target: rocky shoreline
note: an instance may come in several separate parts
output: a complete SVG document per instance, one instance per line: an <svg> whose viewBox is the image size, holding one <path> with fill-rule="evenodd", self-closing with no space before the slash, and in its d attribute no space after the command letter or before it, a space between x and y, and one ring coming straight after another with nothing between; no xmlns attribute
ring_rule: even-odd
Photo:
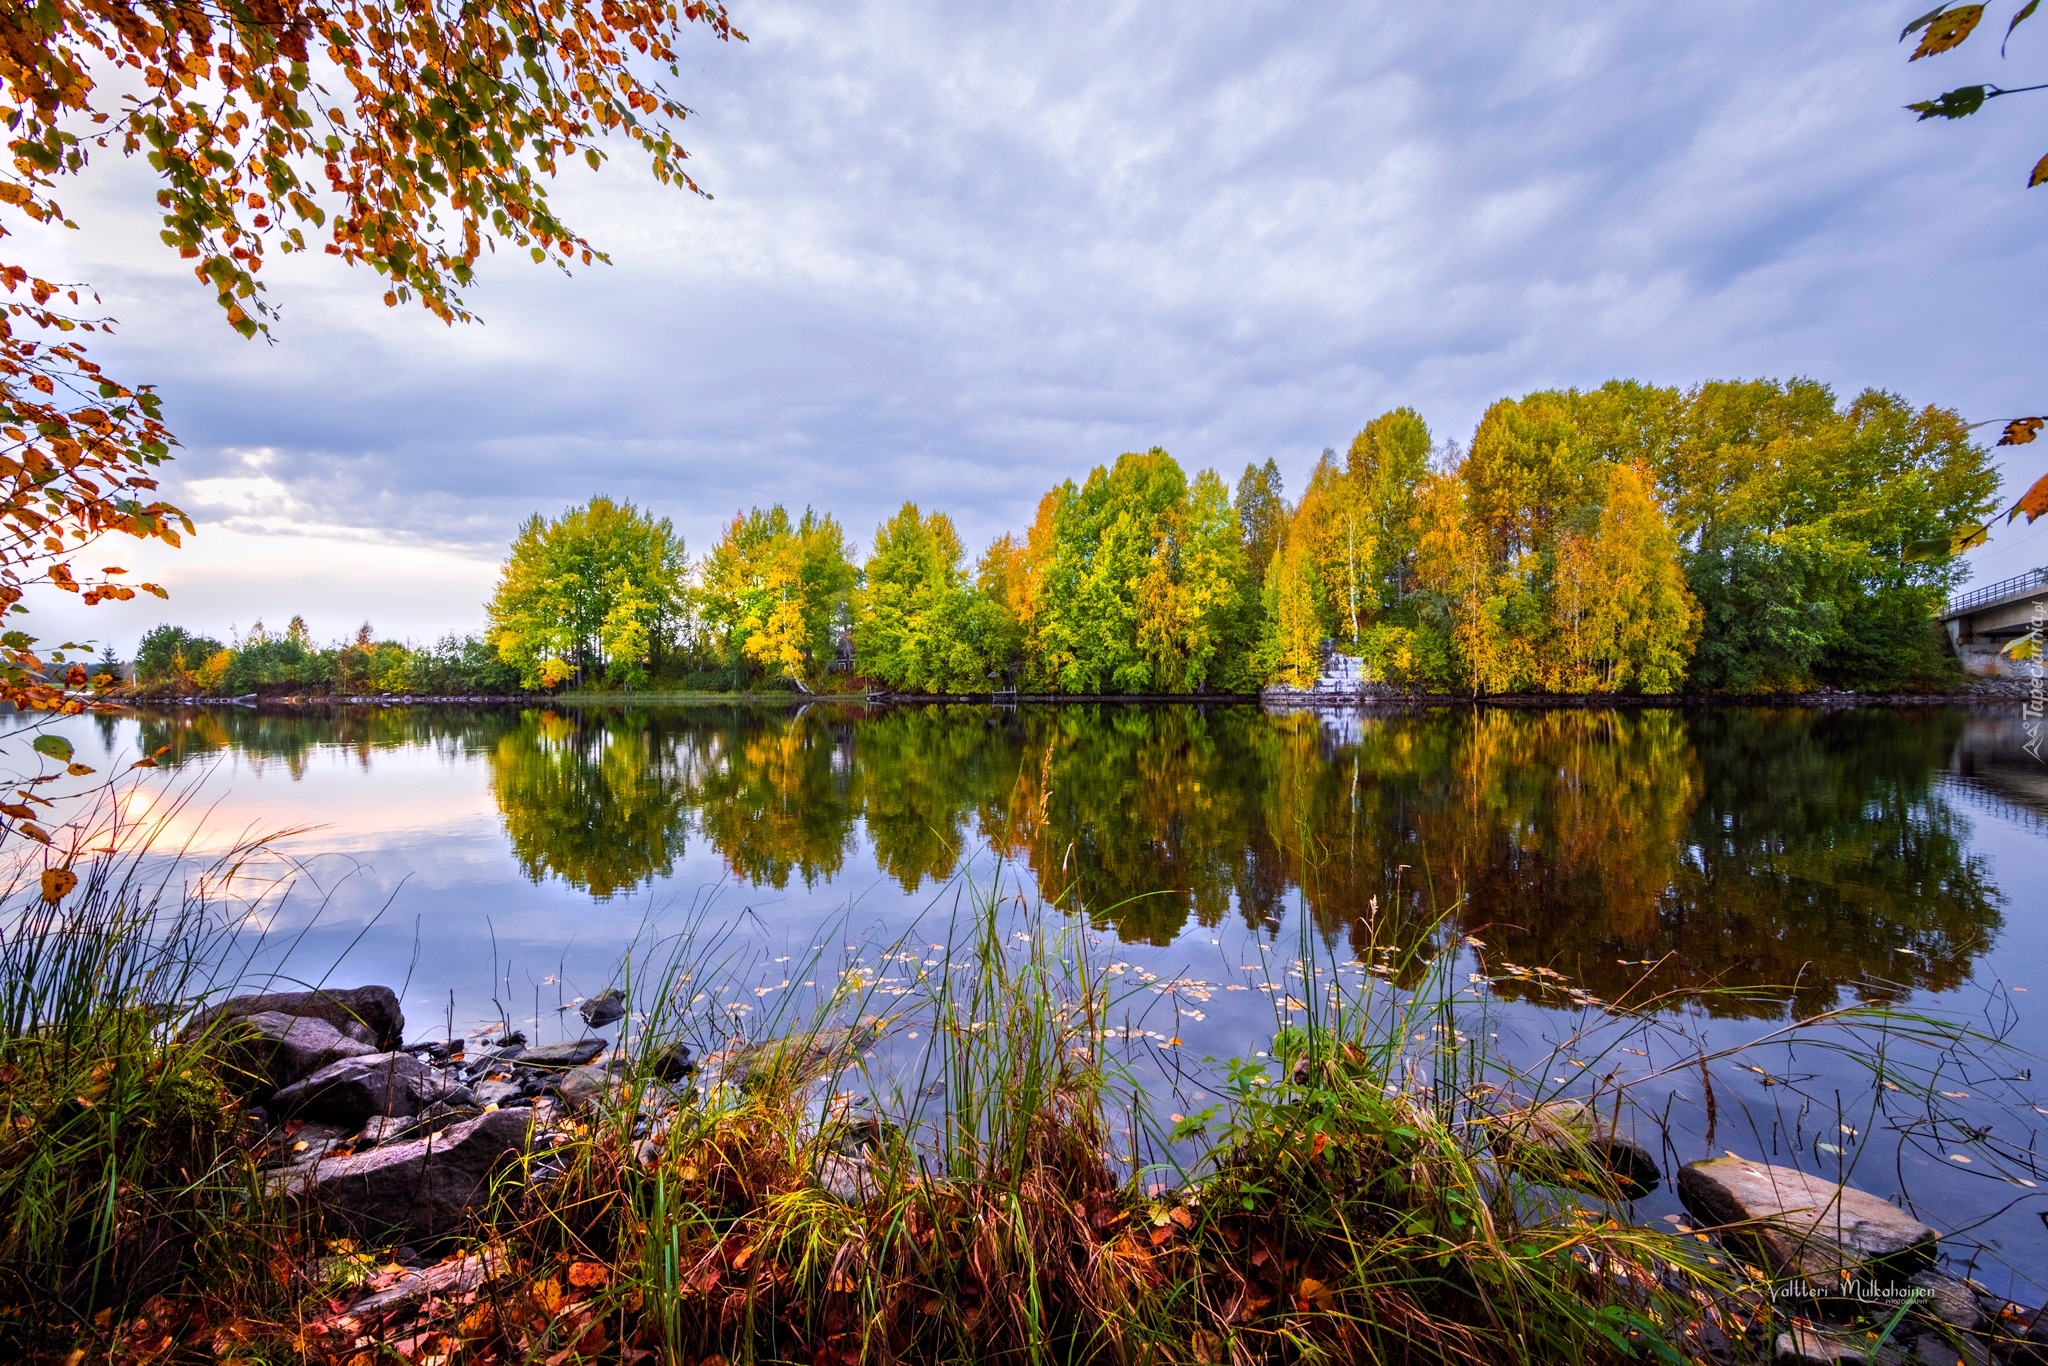
<svg viewBox="0 0 2048 1366"><path fill-rule="evenodd" d="M373 987L242 996L209 1008L185 1026L185 1038L216 1031L250 1117L265 1128L261 1149L268 1188L301 1201L322 1231L394 1250L392 1270L362 1285L360 1298L338 1307L330 1325L347 1332L426 1299L475 1290L502 1272L489 1247L443 1258L442 1251L481 1234L492 1211L504 1208L510 1183L543 1184L566 1169L569 1146L585 1140L570 1121L631 1107L632 1160L646 1166L660 1160L667 1119L697 1099L698 1063L680 1043L656 1051L633 1068L600 1036L530 1047L517 1032L478 1041L403 1041L404 1021L394 992ZM1675 1176L1676 1191L1693 1221L1676 1232L1712 1244L1747 1270L1749 1290L1701 1308L1705 1323L1766 1325L1767 1340L1722 1341L1714 1356L1798 1366L1844 1366L1851 1362L2048 1366L2048 1311L2007 1302L1939 1265L1940 1232L1887 1200L1801 1172L1731 1155L1688 1163ZM1666 1178L1656 1152L1580 1102L1501 1111L1493 1147L1508 1161L1529 1148L1592 1159L1633 1199ZM808 1076L873 1040L873 1031L843 1030L753 1046L707 1061L736 1077L773 1051ZM863 1146L856 1132L814 1174L820 1190L857 1205L866 1191ZM626 1001L615 989L583 1002L579 1013L593 1030L622 1019Z"/></svg>

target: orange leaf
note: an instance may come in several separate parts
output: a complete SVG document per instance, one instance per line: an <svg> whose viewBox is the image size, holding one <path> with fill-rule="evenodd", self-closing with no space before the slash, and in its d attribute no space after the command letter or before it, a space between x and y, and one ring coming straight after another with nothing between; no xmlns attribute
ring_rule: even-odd
<svg viewBox="0 0 2048 1366"><path fill-rule="evenodd" d="M46 868L41 875L41 887L43 898L53 906L78 886L78 876L67 868Z"/></svg>
<svg viewBox="0 0 2048 1366"><path fill-rule="evenodd" d="M610 1268L604 1264L597 1262L576 1262L571 1265L567 1273L569 1282L573 1286L579 1288L602 1287L608 1283L610 1276Z"/></svg>
<svg viewBox="0 0 2048 1366"><path fill-rule="evenodd" d="M2030 444L2044 425L2048 425L2048 420L2037 416L2011 420L2005 426L2001 436L1996 444L2000 446Z"/></svg>
<svg viewBox="0 0 2048 1366"><path fill-rule="evenodd" d="M2035 482L2008 512L2005 519L2008 523L2021 513L2026 513L2029 524L2048 511L2048 475Z"/></svg>
<svg viewBox="0 0 2048 1366"><path fill-rule="evenodd" d="M2030 176L2028 183L2029 188L2036 187L2048 182L2048 155L2045 156L2036 164Z"/></svg>

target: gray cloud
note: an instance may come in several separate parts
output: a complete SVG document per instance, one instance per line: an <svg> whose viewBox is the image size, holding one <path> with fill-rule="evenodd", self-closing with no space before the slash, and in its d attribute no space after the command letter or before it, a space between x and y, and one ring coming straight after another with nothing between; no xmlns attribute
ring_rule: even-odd
<svg viewBox="0 0 2048 1366"><path fill-rule="evenodd" d="M700 552L736 508L774 500L829 507L860 541L905 496L953 511L971 542L1026 522L1042 490L1124 450L1163 444L1191 468L1277 456L1297 486L1315 452L1401 402L1461 440L1491 399L1541 386L1802 373L1852 391L1871 383L1989 417L2038 408L2043 329L2023 282L2040 278L2043 199L2018 189L2038 149L2001 109L1955 128L1913 124L1901 104L1992 70L1994 49L1908 68L1884 16L1853 6L1623 4L1576 16L1530 6L790 4L734 11L751 44L696 44L682 93L700 114L684 128L712 202L652 187L624 151L603 175L565 180L562 201L616 262L572 279L501 258L472 295L487 325L457 330L376 307L374 282L311 259L274 270L280 344L248 346L206 315L206 298L152 240L146 183L133 167L97 168L72 256L126 319L115 360L163 386L186 444L176 492L214 522L269 533L299 521L494 555L522 516L609 491L671 514ZM468 587L445 605L449 626L475 619Z"/></svg>

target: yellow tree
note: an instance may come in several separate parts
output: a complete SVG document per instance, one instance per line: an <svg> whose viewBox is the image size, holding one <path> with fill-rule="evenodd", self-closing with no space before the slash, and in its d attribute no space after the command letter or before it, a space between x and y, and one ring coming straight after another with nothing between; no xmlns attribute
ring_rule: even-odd
<svg viewBox="0 0 2048 1366"><path fill-rule="evenodd" d="M834 519L808 508L794 527L781 504L737 515L703 564L698 591L699 610L707 632L737 676L747 662L806 688L835 652L835 632L847 623L848 598L855 578L840 527Z"/></svg>
<svg viewBox="0 0 2048 1366"><path fill-rule="evenodd" d="M1265 594L1266 632L1261 651L1263 671L1270 680L1298 688L1309 687L1321 673L1321 645L1324 635L1325 591L1313 556L1300 538L1286 534L1268 566Z"/></svg>
<svg viewBox="0 0 2048 1366"><path fill-rule="evenodd" d="M1355 649L1362 634L1377 619L1380 595L1375 579L1374 562L1377 543L1373 518L1357 482L1334 460L1334 452L1326 450L1315 468L1289 528L1289 535L1312 559L1325 593L1327 617L1322 635L1335 637L1346 649Z"/></svg>
<svg viewBox="0 0 2048 1366"><path fill-rule="evenodd" d="M1595 538L1597 575L1603 590L1594 602L1591 631L1604 690L1631 688L1647 694L1675 692L1683 683L1701 624L1701 608L1686 584L1676 535L1654 497L1652 474L1640 465L1619 465L1612 470Z"/></svg>
<svg viewBox="0 0 2048 1366"><path fill-rule="evenodd" d="M1526 684L1531 678L1534 652L1519 626L1516 598L1527 595L1518 575L1498 562L1492 544L1474 516L1466 481L1454 475L1436 474L1425 479L1418 492L1416 570L1419 583L1444 598L1450 620L1451 644L1465 681L1476 695L1506 693Z"/></svg>

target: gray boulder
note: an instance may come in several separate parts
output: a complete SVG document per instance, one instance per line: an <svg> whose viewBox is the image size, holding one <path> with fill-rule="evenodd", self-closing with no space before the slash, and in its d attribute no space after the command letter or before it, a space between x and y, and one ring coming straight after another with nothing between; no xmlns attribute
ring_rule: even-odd
<svg viewBox="0 0 2048 1366"><path fill-rule="evenodd" d="M341 1059L278 1091L269 1104L274 1114L359 1126L374 1116L415 1116L432 1103L474 1104L474 1096L458 1083L404 1053L374 1053Z"/></svg>
<svg viewBox="0 0 2048 1366"><path fill-rule="evenodd" d="M471 1227L491 1194L492 1181L516 1162L528 1145L532 1112L525 1109L500 1109L452 1125L438 1133L379 1146L370 1151L321 1161L300 1186L326 1227L376 1239L433 1240L457 1235Z"/></svg>
<svg viewBox="0 0 2048 1366"><path fill-rule="evenodd" d="M738 1080L743 1087L755 1090L780 1086L800 1089L850 1064L879 1039L880 1031L874 1022L851 1026L834 1026L739 1047L724 1056L725 1074Z"/></svg>
<svg viewBox="0 0 2048 1366"><path fill-rule="evenodd" d="M696 1063L688 1046L679 1040L658 1046L649 1055L647 1061L648 1072L654 1079L666 1083L680 1082L696 1072Z"/></svg>
<svg viewBox="0 0 2048 1366"><path fill-rule="evenodd" d="M473 1085L471 1089L478 1103L482 1105L509 1105L524 1094L524 1088L519 1082L484 1080Z"/></svg>
<svg viewBox="0 0 2048 1366"><path fill-rule="evenodd" d="M614 1023L623 1018L625 1011L625 997L621 990L614 986L583 1002L577 1009L589 1028L600 1028Z"/></svg>
<svg viewBox="0 0 2048 1366"><path fill-rule="evenodd" d="M268 993L235 997L199 1011L180 1033L184 1039L195 1037L216 1022L264 1013L274 1013L325 1020L338 1028L382 1049L395 1049L401 1046L404 1019L395 993L388 987L371 985L358 988Z"/></svg>
<svg viewBox="0 0 2048 1366"><path fill-rule="evenodd" d="M260 1012L235 1018L229 1028L223 1056L250 1098L263 1102L280 1090L339 1060L376 1053L376 1048L344 1033L328 1020L275 1012Z"/></svg>
<svg viewBox="0 0 2048 1366"><path fill-rule="evenodd" d="M603 1053L608 1046L606 1040L593 1038L545 1045L524 1050L516 1059L518 1066L542 1069L566 1069L586 1065Z"/></svg>
<svg viewBox="0 0 2048 1366"><path fill-rule="evenodd" d="M1509 1159L1536 1149L1557 1161L1543 1163L1543 1174L1566 1186L1599 1190L1605 1184L1594 1174L1574 1169L1590 1158L1626 1197L1634 1200L1650 1193L1664 1178L1656 1153L1619 1128L1613 1115L1583 1101L1560 1100L1505 1114L1494 1120L1496 1150Z"/></svg>
<svg viewBox="0 0 2048 1366"><path fill-rule="evenodd" d="M1807 1325L1796 1325L1776 1336L1771 1360L1774 1366L1865 1366L1873 1361L1870 1342L1855 1337L1827 1332ZM1888 1346L1877 1351L1874 1356L1875 1366L1902 1366L1906 1359L1898 1349Z"/></svg>
<svg viewBox="0 0 2048 1366"><path fill-rule="evenodd" d="M592 1066L582 1066L567 1070L549 1082L548 1088L561 1102L566 1109L576 1112L593 1107L608 1096L615 1097L621 1088L621 1083L604 1069Z"/></svg>
<svg viewBox="0 0 2048 1366"><path fill-rule="evenodd" d="M1923 1318L1937 1322L1961 1333L1978 1333L1990 1324L1977 1293L1968 1282L1937 1267L1929 1267L1908 1277L1907 1285L1914 1298L1914 1310Z"/></svg>
<svg viewBox="0 0 2048 1366"><path fill-rule="evenodd" d="M1844 1270L1872 1270L1905 1276L1932 1263L1939 1232L1879 1197L1792 1169L1729 1157L1691 1163L1681 1170L1678 1185L1682 1203L1705 1225L1742 1225L1721 1235L1725 1245L1778 1274L1821 1279Z"/></svg>

